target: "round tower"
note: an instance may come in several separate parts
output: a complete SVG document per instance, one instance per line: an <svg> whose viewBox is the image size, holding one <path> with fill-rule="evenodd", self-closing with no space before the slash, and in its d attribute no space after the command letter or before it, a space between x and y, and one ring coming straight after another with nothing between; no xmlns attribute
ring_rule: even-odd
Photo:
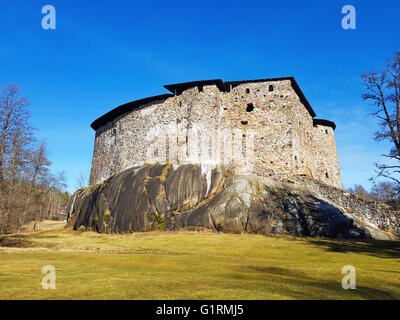
<svg viewBox="0 0 400 320"><path fill-rule="evenodd" d="M322 119L313 119L313 170L313 178L327 184L340 188L342 188L341 182L339 162L336 147L334 132L336 126L334 122Z"/></svg>

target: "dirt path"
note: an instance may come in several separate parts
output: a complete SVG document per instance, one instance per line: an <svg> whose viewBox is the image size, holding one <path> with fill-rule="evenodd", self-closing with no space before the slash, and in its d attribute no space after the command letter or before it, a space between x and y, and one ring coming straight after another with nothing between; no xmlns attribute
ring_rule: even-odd
<svg viewBox="0 0 400 320"><path fill-rule="evenodd" d="M48 220L44 220L39 223L40 225L40 230L38 231L46 231L56 229L61 227L65 225L66 223L63 221ZM34 230L34 226L35 222L33 221L29 223L22 226L20 233L28 233L35 232Z"/></svg>

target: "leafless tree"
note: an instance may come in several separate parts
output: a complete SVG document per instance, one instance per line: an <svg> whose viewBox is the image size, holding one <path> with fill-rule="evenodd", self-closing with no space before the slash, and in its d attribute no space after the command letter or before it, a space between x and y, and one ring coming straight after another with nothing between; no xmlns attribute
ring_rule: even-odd
<svg viewBox="0 0 400 320"><path fill-rule="evenodd" d="M13 132L11 138L11 142L9 155L7 160L5 163L6 170L4 170L4 175L9 178L11 183L21 182L21 181L26 179L27 174L26 169L29 163L29 159L31 152L31 145L34 140L32 131L29 130L25 131L18 129Z"/></svg>
<svg viewBox="0 0 400 320"><path fill-rule="evenodd" d="M360 185L354 185L353 188L350 188L347 190L354 194L360 197L365 199L369 199L371 198L369 193Z"/></svg>
<svg viewBox="0 0 400 320"><path fill-rule="evenodd" d="M83 171L81 171L76 179L76 185L77 189L80 189L85 187L89 185L89 177L87 173Z"/></svg>
<svg viewBox="0 0 400 320"><path fill-rule="evenodd" d="M380 123L380 128L375 135L375 141L389 140L392 146L388 153L381 155L389 159L389 163L377 163L377 176L384 177L393 180L400 185L400 94L400 52L395 52L394 57L388 61L383 69L379 72L372 71L361 76L367 92L362 95L364 100L371 101L375 109L371 115L379 119Z"/></svg>
<svg viewBox="0 0 400 320"><path fill-rule="evenodd" d="M48 160L46 146L44 142L41 142L37 149L33 150L31 157L31 167L32 175L31 180L32 186L35 186L39 179L40 180L45 180L48 175L49 171L48 167L52 163Z"/></svg>
<svg viewBox="0 0 400 320"><path fill-rule="evenodd" d="M376 183L372 186L371 190L370 195L374 197L376 200L385 202L394 201L398 201L399 199L399 192L398 185L394 182L379 182L381 183Z"/></svg>
<svg viewBox="0 0 400 320"><path fill-rule="evenodd" d="M30 114L27 108L30 104L28 100L20 95L20 90L19 85L11 84L4 87L0 96L0 180L4 180L4 169L8 150L9 151L12 144L13 138L17 137L23 132L31 131L31 127L29 125Z"/></svg>

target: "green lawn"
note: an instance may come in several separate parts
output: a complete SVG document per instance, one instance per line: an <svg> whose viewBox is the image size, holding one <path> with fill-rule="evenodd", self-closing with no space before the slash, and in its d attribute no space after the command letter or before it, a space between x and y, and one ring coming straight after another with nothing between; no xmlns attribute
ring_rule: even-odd
<svg viewBox="0 0 400 320"><path fill-rule="evenodd" d="M209 233L174 233L158 232L123 235L109 235L60 229L51 231L12 236L0 242L7 247L0 247L0 299L400 299L400 242L390 241L342 241L310 238L270 237L255 235L233 235ZM357 273L357 289L344 291L341 286L342 275L341 270L344 265L354 265ZM45 290L41 288L42 268L47 264L56 268L56 290Z"/></svg>

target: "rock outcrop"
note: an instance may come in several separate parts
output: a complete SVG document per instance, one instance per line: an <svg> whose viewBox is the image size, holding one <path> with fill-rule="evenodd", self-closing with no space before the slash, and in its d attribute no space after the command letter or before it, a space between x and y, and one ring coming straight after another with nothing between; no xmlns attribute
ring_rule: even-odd
<svg viewBox="0 0 400 320"><path fill-rule="evenodd" d="M400 215L381 204L367 202L339 189L301 180L283 182L264 177L236 175L222 168L213 168L190 164L183 165L157 164L128 169L107 179L102 183L78 190L72 197L69 207L69 225L78 230L93 230L99 232L108 232L122 233L148 231L160 229L167 230L201 230L206 229L229 233L285 234L299 236L312 236L336 238L366 238L385 239L398 238L400 234Z"/></svg>

